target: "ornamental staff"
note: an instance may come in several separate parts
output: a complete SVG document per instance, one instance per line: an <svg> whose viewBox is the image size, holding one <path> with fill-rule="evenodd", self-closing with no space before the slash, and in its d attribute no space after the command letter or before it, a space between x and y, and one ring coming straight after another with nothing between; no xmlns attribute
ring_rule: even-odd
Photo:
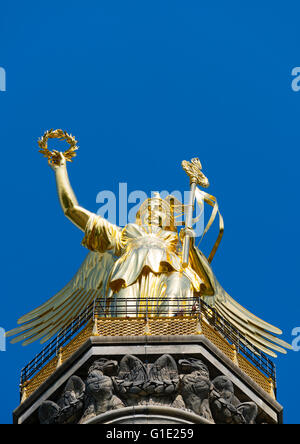
<svg viewBox="0 0 300 444"><path fill-rule="evenodd" d="M185 230L183 246L182 265L185 269L188 266L189 260L190 240L192 227L192 219L194 207L195 195L197 184L201 186L206 188L209 186L209 182L206 176L202 172L202 166L199 158L193 158L190 162L182 161L182 166L184 170L190 178L190 189L189 202L186 216L185 225Z"/></svg>

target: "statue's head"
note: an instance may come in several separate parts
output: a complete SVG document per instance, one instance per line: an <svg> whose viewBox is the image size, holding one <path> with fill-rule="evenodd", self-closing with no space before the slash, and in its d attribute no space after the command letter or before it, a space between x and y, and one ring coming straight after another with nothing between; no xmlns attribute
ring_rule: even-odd
<svg viewBox="0 0 300 444"><path fill-rule="evenodd" d="M194 372L198 372L200 374L204 377L209 378L210 377L208 368L201 360L194 358L189 358L187 359L183 359L179 360L179 365L181 372L189 374Z"/></svg>
<svg viewBox="0 0 300 444"><path fill-rule="evenodd" d="M113 385L112 381L110 377L104 375L102 371L98 370L94 370L89 372L86 384L87 393L91 394L95 399L110 399L112 395Z"/></svg>
<svg viewBox="0 0 300 444"><path fill-rule="evenodd" d="M234 396L234 388L233 384L229 378L226 376L222 375L217 377L212 381L212 382L216 391L220 393L221 395L226 401L231 402Z"/></svg>
<svg viewBox="0 0 300 444"><path fill-rule="evenodd" d="M89 369L89 374L95 370L97 370L103 373L104 375L109 376L113 375L117 371L118 367L118 362L113 360L110 360L105 358L101 358L97 360L93 362L93 363Z"/></svg>
<svg viewBox="0 0 300 444"><path fill-rule="evenodd" d="M174 213L174 204L172 201L172 197L169 199L162 199L158 193L154 193L153 197L145 200L141 205L137 213L136 218L136 222L141 225L158 226L164 229L173 231L177 231L175 224Z"/></svg>

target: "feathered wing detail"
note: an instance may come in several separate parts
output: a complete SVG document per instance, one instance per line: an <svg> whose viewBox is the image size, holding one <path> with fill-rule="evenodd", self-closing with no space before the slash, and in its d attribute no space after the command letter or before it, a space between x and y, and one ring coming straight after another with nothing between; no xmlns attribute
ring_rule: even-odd
<svg viewBox="0 0 300 444"><path fill-rule="evenodd" d="M224 290L215 277L209 264L206 258L200 250L193 246L191 249L191 260L192 266L205 283L206 290L203 296L204 301L218 312L222 317L233 325L252 345L273 357L277 356L272 350L283 353L287 353L285 349L292 349L291 345L280 339L276 335L282 334L281 330L262 320L243 307L238 303Z"/></svg>
<svg viewBox="0 0 300 444"><path fill-rule="evenodd" d="M102 254L97 252L90 252L73 278L63 289L42 305L23 316L17 321L20 326L6 333L6 336L17 336L10 341L14 343L24 340L23 345L27 345L39 339L41 343L44 343L78 316L80 312L97 298L105 298L110 274L112 268L117 258L109 251Z"/></svg>

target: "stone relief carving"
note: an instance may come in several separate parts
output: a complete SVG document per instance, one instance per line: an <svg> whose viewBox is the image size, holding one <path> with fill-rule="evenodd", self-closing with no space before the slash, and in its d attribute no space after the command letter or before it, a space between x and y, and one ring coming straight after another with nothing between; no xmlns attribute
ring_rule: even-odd
<svg viewBox="0 0 300 444"><path fill-rule="evenodd" d="M42 403L39 409L39 420L41 424L60 424L77 423L82 414L84 395L85 397L85 385L81 378L72 375L69 379L64 389L62 396L58 399L57 403L49 400Z"/></svg>
<svg viewBox="0 0 300 444"><path fill-rule="evenodd" d="M258 411L256 404L253 402L248 402L240 403L234 394L234 387L231 381L225 376L219 376L212 381L212 383L214 388L211 394L210 399L211 408L215 422L226 424L254 424Z"/></svg>
<svg viewBox="0 0 300 444"><path fill-rule="evenodd" d="M111 373L118 365L116 361L111 361L104 359L100 359L93 364L89 369L85 385L86 386L84 408L84 414L79 422L82 423L102 413L112 410L124 407L125 406L119 398L114 393L114 386L112 378L106 374Z"/></svg>
<svg viewBox="0 0 300 444"><path fill-rule="evenodd" d="M200 360L194 359L187 360L180 360L178 364L182 371L182 372L186 374L181 377L180 392L186 407L190 410L208 420L213 421L213 419L210 407L210 396L213 390L213 386L209 378L209 372L207 367Z"/></svg>
<svg viewBox="0 0 300 444"><path fill-rule="evenodd" d="M165 354L152 363L144 363L137 357L130 355L124 356L119 362L102 358L95 361L88 370L87 375L84 381L77 376L72 376L68 381L62 394L57 401L49 400L42 403L39 409L39 420L41 424L58 424L83 423L92 418L108 411L130 406L145 405L163 405L183 409L194 413L213 423L222 424L254 424L258 411L256 404L252 402L241 403L234 394L234 386L228 377L220 375L211 381L207 366L200 359L190 358L177 361L170 355Z"/></svg>
<svg viewBox="0 0 300 444"><path fill-rule="evenodd" d="M157 405L155 404L171 405L175 398L179 383L179 376L176 362L172 356L168 355L164 355L159 358L152 364L142 363L140 359L130 355L127 355L121 359L118 375L114 380L116 392L125 399L127 406L148 404Z"/></svg>

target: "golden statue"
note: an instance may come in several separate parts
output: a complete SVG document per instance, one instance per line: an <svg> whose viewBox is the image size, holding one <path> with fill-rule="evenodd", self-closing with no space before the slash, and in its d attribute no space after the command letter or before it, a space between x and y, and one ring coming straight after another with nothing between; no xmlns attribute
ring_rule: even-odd
<svg viewBox="0 0 300 444"><path fill-rule="evenodd" d="M220 234L208 259L204 255L195 245L192 228L194 199L202 206L204 200L214 208L204 234L206 233L218 211L217 203L214 197L200 190L197 186L207 187L209 184L198 159L192 159L191 163L184 161L182 165L190 178L191 189L185 227L178 236L174 214L180 205L172 196L163 200L158 194L142 203L136 216L136 221L121 228L94 214L79 205L70 184L65 161L70 160L77 148L75 138L67 139L67 133L46 132L46 138L40 141L41 152L47 157L55 175L59 199L64 213L84 234L82 243L90 252L74 277L62 290L42 305L19 319L19 327L9 332L8 336L16 335L12 342L22 341L26 345L38 339L44 343L79 315L82 310L96 299L102 301L103 316L121 317L134 316L144 316L145 312L150 316L174 316L182 310L192 311L197 299L201 298L240 331L251 344L272 356L277 356L272 350L284 353L291 346L275 336L281 334L280 330L255 316L244 308L226 293L217 280L211 268L210 263L221 239L223 231L223 220L220 214ZM59 136L70 142L72 146L65 155L57 151L49 152L45 139Z"/></svg>

